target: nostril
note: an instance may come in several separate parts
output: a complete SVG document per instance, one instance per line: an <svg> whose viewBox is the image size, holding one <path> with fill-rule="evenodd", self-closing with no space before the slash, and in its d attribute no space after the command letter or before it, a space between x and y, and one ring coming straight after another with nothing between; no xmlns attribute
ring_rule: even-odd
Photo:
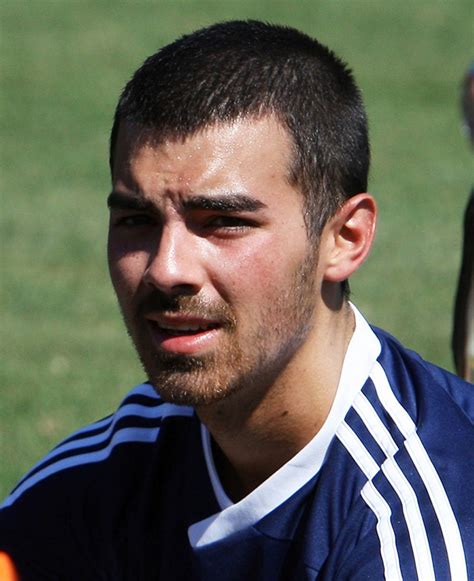
<svg viewBox="0 0 474 581"><path fill-rule="evenodd" d="M196 295L202 287L201 277L189 270L183 273L176 270L163 269L153 265L152 267L148 267L144 273L143 280L146 285L157 289L170 296L185 295Z"/></svg>

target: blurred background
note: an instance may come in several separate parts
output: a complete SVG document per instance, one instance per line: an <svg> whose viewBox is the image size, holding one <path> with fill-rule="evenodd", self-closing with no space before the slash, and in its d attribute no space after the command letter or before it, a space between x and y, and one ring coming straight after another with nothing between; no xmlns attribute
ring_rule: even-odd
<svg viewBox="0 0 474 581"><path fill-rule="evenodd" d="M460 257L462 214L472 182L472 157L460 123L460 84L472 58L473 4L463 0L416 0L404 3L381 0L301 0L295 1L263 0L91 2L0 0L1 94L1 280L3 320L1 332L2 365L0 408L0 497L4 496L21 474L69 432L114 410L125 392L144 377L124 330L108 278L105 254L107 215L105 201L110 186L108 168L108 140L115 103L124 84L147 56L177 36L221 19L256 18L294 26L318 38L349 62L363 91L370 121L373 158L370 190L379 201L380 217L377 241L370 260L352 280L353 300L373 324L380 325L436 364L453 369L450 348L452 309Z"/></svg>

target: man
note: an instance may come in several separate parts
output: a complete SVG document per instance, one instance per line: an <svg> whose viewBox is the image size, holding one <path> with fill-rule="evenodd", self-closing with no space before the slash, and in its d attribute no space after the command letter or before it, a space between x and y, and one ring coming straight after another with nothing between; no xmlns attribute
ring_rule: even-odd
<svg viewBox="0 0 474 581"><path fill-rule="evenodd" d="M124 319L149 380L131 391L113 415L79 431L59 445L22 480L2 505L0 548L15 561L21 579L183 579L224 580L257 579L466 579L473 577L474 481L466 455L473 459L472 393L463 381L427 363L380 330L372 329L348 299L348 279L367 257L374 235L376 211L374 199L366 193L369 156L366 119L360 95L348 68L325 47L295 30L256 22L229 22L201 30L162 49L144 63L125 88L117 108L111 141L112 191L110 195L109 266Z"/></svg>

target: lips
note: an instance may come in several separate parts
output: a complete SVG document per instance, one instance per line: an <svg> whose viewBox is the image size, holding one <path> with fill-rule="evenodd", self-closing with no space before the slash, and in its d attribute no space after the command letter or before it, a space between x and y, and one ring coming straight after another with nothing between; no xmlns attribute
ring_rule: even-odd
<svg viewBox="0 0 474 581"><path fill-rule="evenodd" d="M153 340L156 348L162 351L184 355L198 355L206 352L215 346L221 327L220 322L180 314L173 315L155 314L146 317Z"/></svg>

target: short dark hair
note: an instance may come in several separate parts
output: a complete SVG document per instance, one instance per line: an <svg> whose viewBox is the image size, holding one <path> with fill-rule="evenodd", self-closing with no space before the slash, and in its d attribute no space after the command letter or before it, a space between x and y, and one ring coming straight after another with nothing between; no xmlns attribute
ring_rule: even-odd
<svg viewBox="0 0 474 581"><path fill-rule="evenodd" d="M216 24L187 35L166 46L145 61L125 87L116 110L110 145L110 160L112 171L115 144L120 123L125 121L151 131L161 139L183 138L211 125L232 122L239 118L272 115L286 128L293 141L294 152L289 173L290 180L305 196L305 220L310 237L318 237L326 222L346 199L366 190L370 157L366 117L360 93L349 69L334 53L314 39L292 28L255 21L231 21Z"/></svg>

